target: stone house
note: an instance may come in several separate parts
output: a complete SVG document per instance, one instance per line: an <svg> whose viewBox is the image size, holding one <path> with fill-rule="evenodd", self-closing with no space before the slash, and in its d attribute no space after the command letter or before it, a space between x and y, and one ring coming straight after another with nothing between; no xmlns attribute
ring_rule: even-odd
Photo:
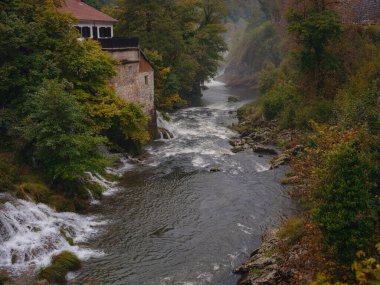
<svg viewBox="0 0 380 285"><path fill-rule="evenodd" d="M154 102L154 71L152 66L147 58L139 47L139 42L137 38L126 38L114 37L114 32L113 25L118 21L79 0L64 0L62 6L58 10L63 13L68 13L78 19L78 23L74 26L79 30L81 40L90 39L97 40L101 45L103 50L109 52L119 63L118 71L116 76L111 81L115 88L117 96L125 100L126 102L137 103L141 105L145 113L151 119L150 128L154 134L156 127L156 112Z"/></svg>

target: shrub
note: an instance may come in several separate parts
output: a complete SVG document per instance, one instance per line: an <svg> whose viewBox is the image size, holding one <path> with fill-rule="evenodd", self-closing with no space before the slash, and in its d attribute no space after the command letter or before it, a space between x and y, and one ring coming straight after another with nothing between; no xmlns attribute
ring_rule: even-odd
<svg viewBox="0 0 380 285"><path fill-rule="evenodd" d="M64 251L57 255L52 257L52 261L51 265L47 267L42 269L39 273L39 278L48 280L49 282L61 284L66 284L66 276L68 272L73 271L79 270L81 267L81 263L79 259L72 253L67 251Z"/></svg>
<svg viewBox="0 0 380 285"><path fill-rule="evenodd" d="M327 99L319 98L316 100L308 100L307 104L299 105L295 112L294 122L294 126L301 128L309 128L311 120L318 123L328 123L334 120L335 117L334 112L334 105L333 101Z"/></svg>
<svg viewBox="0 0 380 285"><path fill-rule="evenodd" d="M380 133L380 115L379 117L380 107L379 101L380 95L380 54L377 57L362 66L355 76L351 78L350 82L346 87L342 89L338 96L336 105L338 106L340 123L346 127L355 127L359 125L366 125L374 133Z"/></svg>
<svg viewBox="0 0 380 285"><path fill-rule="evenodd" d="M376 213L375 208L377 203L374 194L375 185L371 181L369 175L369 170L371 167L364 159L358 150L349 145L343 145L331 151L326 157L326 165L320 171L319 175L321 180L320 185L316 193L318 205L314 213L315 221L320 224L322 232L324 233L326 240L336 254L338 260L343 264L350 264L355 257L355 253L359 250L368 250L369 246L373 243L376 226Z"/></svg>
<svg viewBox="0 0 380 285"><path fill-rule="evenodd" d="M273 119L282 115L283 119L284 125L288 127L293 125L293 118L292 113L296 113L294 112L302 100L295 85L290 81L280 81L267 93L261 97L261 106L263 113L264 117L269 120Z"/></svg>

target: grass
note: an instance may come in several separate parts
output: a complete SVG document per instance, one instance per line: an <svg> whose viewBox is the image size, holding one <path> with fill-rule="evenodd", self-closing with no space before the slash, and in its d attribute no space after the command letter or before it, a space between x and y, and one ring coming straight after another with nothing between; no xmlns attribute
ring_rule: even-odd
<svg viewBox="0 0 380 285"><path fill-rule="evenodd" d="M52 257L52 261L51 265L47 267L42 269L39 273L39 279L45 279L51 283L64 284L66 283L66 276L68 272L73 271L78 271L81 267L81 263L79 259L72 253L68 251L64 251L59 254Z"/></svg>
<svg viewBox="0 0 380 285"><path fill-rule="evenodd" d="M304 224L302 219L297 217L292 217L287 220L281 227L278 233L279 238L283 240L284 241L286 245L290 246L295 244L305 235L305 231Z"/></svg>
<svg viewBox="0 0 380 285"><path fill-rule="evenodd" d="M250 275L254 275L257 276L263 273L264 270L259 268L253 267L255 268L251 268L249 272Z"/></svg>

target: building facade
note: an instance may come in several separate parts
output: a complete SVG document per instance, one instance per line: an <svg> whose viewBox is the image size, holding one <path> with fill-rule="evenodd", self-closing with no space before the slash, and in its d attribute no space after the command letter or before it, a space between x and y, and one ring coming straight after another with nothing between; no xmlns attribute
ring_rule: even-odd
<svg viewBox="0 0 380 285"><path fill-rule="evenodd" d="M59 12L68 13L75 17L79 22L74 26L79 32L81 40L90 39L97 40L101 45L103 50L109 52L119 63L117 75L111 81L115 88L116 94L126 102L137 103L141 105L145 114L150 118L151 122L150 129L156 130L156 112L154 102L154 71L152 66L139 47L138 39L134 38L124 38L114 37L113 26L117 21L111 17L78 0L64 0L62 7L59 8Z"/></svg>

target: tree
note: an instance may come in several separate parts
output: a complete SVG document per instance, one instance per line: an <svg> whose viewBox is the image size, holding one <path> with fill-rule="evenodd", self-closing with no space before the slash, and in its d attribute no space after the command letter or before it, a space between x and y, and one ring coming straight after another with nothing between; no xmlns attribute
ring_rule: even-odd
<svg viewBox="0 0 380 285"><path fill-rule="evenodd" d="M294 52L301 72L309 72L314 80L317 93L321 94L327 76L331 76L331 72L337 69L340 63L339 58L333 53L330 50L331 45L337 41L342 33L342 28L338 14L332 10L329 10L323 1L312 1L313 5L300 11L294 9L290 9L288 16L289 23L288 28L289 33L295 37L298 44L298 48Z"/></svg>
<svg viewBox="0 0 380 285"><path fill-rule="evenodd" d="M170 68L170 80L178 80L180 88L179 93L184 97L189 94L196 97L200 94L200 84L216 74L218 64L226 47L222 34L224 30L222 22L226 13L222 0L198 0L178 1L166 0L154 1L120 0L114 16L120 20L116 30L119 35L139 38L141 46L150 53L155 53L162 58L162 68Z"/></svg>
<svg viewBox="0 0 380 285"><path fill-rule="evenodd" d="M90 121L83 109L78 102L73 94L65 90L65 84L55 80L53 81L45 81L36 93L31 94L27 100L26 107L28 110L28 114L23 123L22 132L27 140L32 142L33 146L33 157L53 181L58 180L75 180L83 176L86 171L101 171L106 165L106 161L99 150L99 146L104 142L104 139L95 133L90 127Z"/></svg>
<svg viewBox="0 0 380 285"><path fill-rule="evenodd" d="M339 261L345 264L351 264L358 250L366 250L374 244L374 234L375 236L377 214L375 209L377 204L375 194L376 185L370 178L370 171L371 167L354 146L347 145L343 145L329 153L325 167L321 170L320 175L321 181L319 189L316 194L318 205L314 215L315 221L321 225L321 229L325 236L327 242L333 249Z"/></svg>

